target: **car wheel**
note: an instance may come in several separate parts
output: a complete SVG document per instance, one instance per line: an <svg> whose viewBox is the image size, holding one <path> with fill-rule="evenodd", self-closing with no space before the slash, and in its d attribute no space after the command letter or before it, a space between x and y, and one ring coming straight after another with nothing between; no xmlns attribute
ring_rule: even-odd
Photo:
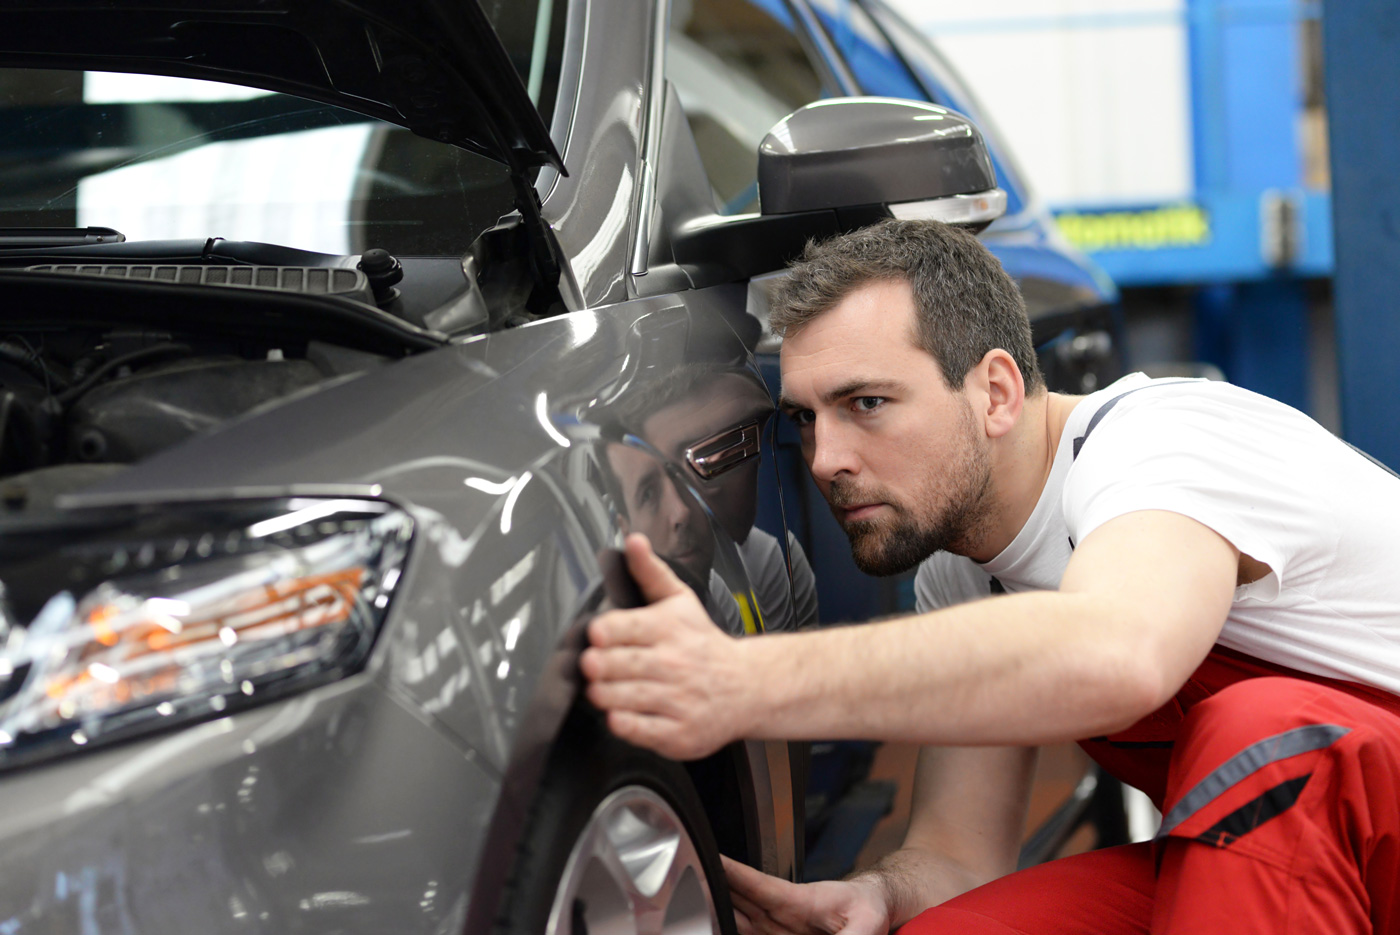
<svg viewBox="0 0 1400 935"><path fill-rule="evenodd" d="M530 816L503 904L498 933L514 935L588 935L634 933L649 935L732 935L736 932L727 886L710 829L698 796L685 771L676 764L614 739L591 712L577 712L568 719Z"/></svg>

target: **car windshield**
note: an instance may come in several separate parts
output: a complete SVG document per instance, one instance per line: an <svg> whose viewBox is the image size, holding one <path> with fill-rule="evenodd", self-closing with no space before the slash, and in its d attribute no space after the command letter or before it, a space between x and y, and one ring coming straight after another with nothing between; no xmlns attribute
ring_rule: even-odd
<svg viewBox="0 0 1400 935"><path fill-rule="evenodd" d="M513 210L514 194L506 168L495 161L342 108L234 84L139 74L0 68L0 228L108 227L123 232L129 241L218 237L272 243L333 254L356 254L376 246L400 255L460 255L482 231ZM564 3L483 4L533 99L547 121L557 89Z"/></svg>

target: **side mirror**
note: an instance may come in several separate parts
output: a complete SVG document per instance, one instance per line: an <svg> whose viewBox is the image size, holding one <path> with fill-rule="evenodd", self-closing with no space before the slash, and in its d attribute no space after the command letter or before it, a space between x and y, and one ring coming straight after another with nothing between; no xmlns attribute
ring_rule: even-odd
<svg viewBox="0 0 1400 935"><path fill-rule="evenodd" d="M931 219L980 229L1005 212L1006 194L996 187L994 169L980 130L964 116L939 105L893 98L855 97L820 101L801 108L775 125L760 145L758 179L761 214L770 215L882 205L896 218Z"/></svg>
<svg viewBox="0 0 1400 935"><path fill-rule="evenodd" d="M782 268L800 253L807 242L851 231L889 217L937 220L979 231L1005 212L1006 194L996 186L993 166L981 133L966 117L940 106L903 99L864 97L831 99L807 105L780 121L765 137L758 152L760 214L729 216L709 214L687 219L668 232L674 271L695 287L735 281ZM674 288L672 277L653 276L655 290Z"/></svg>

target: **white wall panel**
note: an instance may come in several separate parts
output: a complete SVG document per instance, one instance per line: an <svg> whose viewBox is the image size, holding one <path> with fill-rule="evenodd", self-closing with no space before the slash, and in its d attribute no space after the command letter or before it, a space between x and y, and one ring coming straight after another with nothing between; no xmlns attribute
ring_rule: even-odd
<svg viewBox="0 0 1400 935"><path fill-rule="evenodd" d="M1192 190L1190 100L1185 0L984 0L976 4L943 0L891 0L892 5L928 33L960 72L1002 131L1036 192L1053 205L1153 202L1188 197Z"/></svg>

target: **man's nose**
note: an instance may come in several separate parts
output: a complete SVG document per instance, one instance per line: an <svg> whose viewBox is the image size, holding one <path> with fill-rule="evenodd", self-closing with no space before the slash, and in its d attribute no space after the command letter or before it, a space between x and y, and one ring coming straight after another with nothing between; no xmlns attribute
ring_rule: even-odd
<svg viewBox="0 0 1400 935"><path fill-rule="evenodd" d="M813 422L809 444L808 459L809 470L818 481L829 482L842 473L857 474L861 464L852 436L836 419L825 419L819 416Z"/></svg>
<svg viewBox="0 0 1400 935"><path fill-rule="evenodd" d="M662 515L669 529L680 529L689 523L690 519L691 509L680 491L668 483L662 496Z"/></svg>

